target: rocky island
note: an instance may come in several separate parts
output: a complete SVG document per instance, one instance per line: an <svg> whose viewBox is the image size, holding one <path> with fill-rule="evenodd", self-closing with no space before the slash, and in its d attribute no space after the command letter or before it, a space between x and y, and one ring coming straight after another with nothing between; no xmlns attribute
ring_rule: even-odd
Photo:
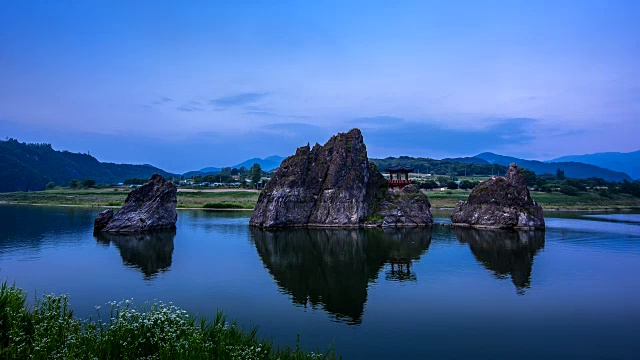
<svg viewBox="0 0 640 360"><path fill-rule="evenodd" d="M494 177L481 183L473 189L467 201L460 201L456 206L451 216L453 226L468 226L480 228L488 228L503 229L507 228L518 229L544 229L545 225L542 207L531 198L525 178L516 164L512 163L504 177Z"/></svg>
<svg viewBox="0 0 640 360"><path fill-rule="evenodd" d="M114 214L112 209L103 210L94 221L94 232L133 232L175 228L177 217L176 207L177 205L177 186L170 181L166 180L159 174L154 174L148 182L141 186L133 190L128 194L123 207Z"/></svg>
<svg viewBox="0 0 640 360"><path fill-rule="evenodd" d="M286 158L261 193L250 220L250 225L263 228L309 226L431 226L433 222L428 197L411 185L389 191L388 182L380 173L375 164L369 162L362 134L359 129L353 129L346 133L339 133L329 139L325 145L316 144L312 149L308 144L297 149L296 154Z"/></svg>

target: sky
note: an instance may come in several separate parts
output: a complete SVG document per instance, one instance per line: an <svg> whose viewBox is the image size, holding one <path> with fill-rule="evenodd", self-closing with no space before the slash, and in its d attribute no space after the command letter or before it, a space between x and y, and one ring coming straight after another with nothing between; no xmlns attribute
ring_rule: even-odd
<svg viewBox="0 0 640 360"><path fill-rule="evenodd" d="M88 153L102 161L152 164L170 172L184 172L210 166L229 166L253 157L288 156L299 146L325 142L331 135L357 127L362 130L370 157L402 156L443 157L472 156L485 151L540 160L569 155L608 151L630 152L640 148L640 1L542 1L371 1L117 1L4 1L0 4L0 137L53 144L54 149Z"/></svg>

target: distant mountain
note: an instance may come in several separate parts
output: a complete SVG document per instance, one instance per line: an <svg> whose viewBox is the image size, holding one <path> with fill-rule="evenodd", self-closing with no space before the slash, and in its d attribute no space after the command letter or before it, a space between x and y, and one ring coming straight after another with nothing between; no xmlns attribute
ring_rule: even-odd
<svg viewBox="0 0 640 360"><path fill-rule="evenodd" d="M228 166L231 168L239 168L244 167L249 170L255 163L259 164L262 170L269 171L275 169L279 167L284 158L279 156L274 155L263 159L259 158L253 158L232 166ZM207 167L196 171L190 171L182 175L186 178L188 178L199 175L207 175L216 174L221 172L222 168L214 167Z"/></svg>
<svg viewBox="0 0 640 360"><path fill-rule="evenodd" d="M239 168L243 166L248 169L256 163L260 165L261 169L265 171L269 171L279 167L281 163L284 159L284 157L277 156L273 155L263 159L257 158L250 159L236 165L230 167L235 168Z"/></svg>
<svg viewBox="0 0 640 360"><path fill-rule="evenodd" d="M626 173L615 171L590 164L578 162L555 162L551 163L532 160L528 160L486 152L475 156L476 158L480 158L492 163L507 166L512 162L516 163L520 166L533 171L538 175L546 173L551 174L555 174L557 169L562 169L567 177L576 178L586 178L595 177L602 178L609 181L613 181L632 180Z"/></svg>
<svg viewBox="0 0 640 360"><path fill-rule="evenodd" d="M609 152L580 155L564 156L547 162L564 162L569 161L586 163L617 171L628 173L633 179L640 179L640 151L626 153L614 152Z"/></svg>
<svg viewBox="0 0 640 360"><path fill-rule="evenodd" d="M204 173L219 173L221 170L221 168L213 167L207 167L199 170L201 171L199 172Z"/></svg>
<svg viewBox="0 0 640 360"><path fill-rule="evenodd" d="M483 165L490 164L489 162L483 159L476 157L460 157L456 158L445 158L441 160L443 161L456 162L472 164L476 164Z"/></svg>
<svg viewBox="0 0 640 360"><path fill-rule="evenodd" d="M130 178L148 178L156 172L166 177L176 176L150 165L138 165L103 163L88 154L73 153L66 151L55 151L50 144L33 144L21 143L14 139L4 141L0 141L0 192L43 190L48 182L53 182L57 185L68 185L72 179L84 180L93 179L99 184L114 184Z"/></svg>

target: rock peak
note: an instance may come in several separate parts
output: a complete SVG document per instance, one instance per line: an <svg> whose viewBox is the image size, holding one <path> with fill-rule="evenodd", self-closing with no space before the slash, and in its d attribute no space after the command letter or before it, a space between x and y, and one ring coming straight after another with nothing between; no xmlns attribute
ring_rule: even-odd
<svg viewBox="0 0 640 360"><path fill-rule="evenodd" d="M286 158L261 193L250 221L250 225L260 227L317 226L359 226L365 224L369 226L382 225L432 225L432 220L429 202L425 195L403 196L403 204L392 207L388 205L392 196L387 192L388 184L373 163L369 163L366 148L362 134L359 129L355 128L345 133L339 133L333 136L323 145L317 145L310 149L308 145L297 149L296 154ZM376 210L380 212L378 216L371 216Z"/></svg>
<svg viewBox="0 0 640 360"><path fill-rule="evenodd" d="M514 228L531 229L544 228L545 226L542 208L531 198L524 175L516 163L511 163L505 177L494 177L481 183L473 189L466 202L459 202L451 216L454 225L494 228Z"/></svg>
<svg viewBox="0 0 640 360"><path fill-rule="evenodd" d="M105 210L98 215L94 222L94 231L117 232L133 232L175 228L175 224L177 220L177 214L176 210L177 202L177 186L170 181L166 180L159 174L154 174L148 182L137 188L132 190L128 195L122 208L114 214L112 209Z"/></svg>

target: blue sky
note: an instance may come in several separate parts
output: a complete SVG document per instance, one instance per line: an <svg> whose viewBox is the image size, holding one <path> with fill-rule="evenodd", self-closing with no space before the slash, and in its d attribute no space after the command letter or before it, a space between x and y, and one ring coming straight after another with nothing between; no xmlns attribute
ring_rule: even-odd
<svg viewBox="0 0 640 360"><path fill-rule="evenodd" d="M21 1L0 2L0 135L30 142L50 142L58 149L90 153L102 161L152 164L176 172L237 163L252 157L292 154L298 145L326 141L331 134L360 126L371 157L408 155L430 157L468 156L487 151L538 159L593 152L639 150L640 123L640 1L144 1Z"/></svg>

